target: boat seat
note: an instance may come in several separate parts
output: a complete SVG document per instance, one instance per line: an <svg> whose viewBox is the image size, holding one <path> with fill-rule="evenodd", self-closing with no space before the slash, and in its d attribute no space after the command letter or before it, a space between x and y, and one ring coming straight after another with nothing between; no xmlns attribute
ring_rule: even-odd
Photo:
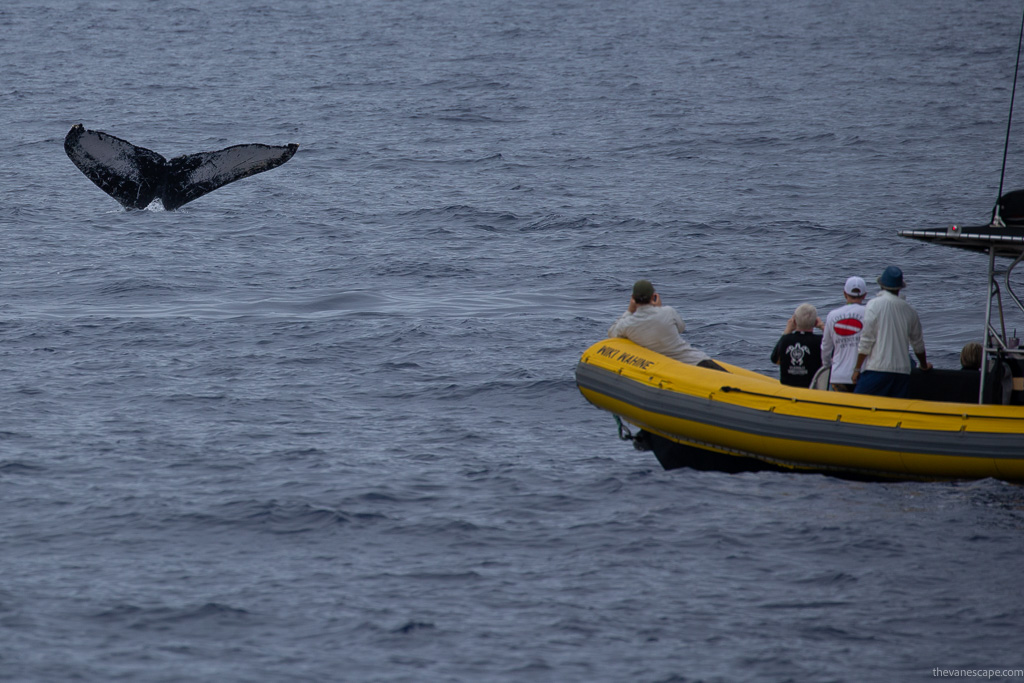
<svg viewBox="0 0 1024 683"><path fill-rule="evenodd" d="M921 372L916 366L911 372L910 393L909 398L922 400L969 403L978 403L980 372L968 370L933 369L927 372ZM997 405L1009 405L1013 396L1013 377L1010 365L1005 362L1001 362L991 368L986 379L985 395L983 403Z"/></svg>
<svg viewBox="0 0 1024 683"><path fill-rule="evenodd" d="M822 366L814 375L810 384L809 388L817 390L828 391L830 386L831 366Z"/></svg>
<svg viewBox="0 0 1024 683"><path fill-rule="evenodd" d="M916 367L911 371L909 399L954 402L977 403L980 383L980 371L962 370L933 369L927 372L922 372Z"/></svg>

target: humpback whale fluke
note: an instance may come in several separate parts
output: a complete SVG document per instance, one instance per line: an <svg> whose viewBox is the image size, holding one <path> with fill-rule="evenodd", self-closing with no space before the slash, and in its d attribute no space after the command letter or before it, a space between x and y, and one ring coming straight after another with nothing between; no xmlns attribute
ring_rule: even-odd
<svg viewBox="0 0 1024 683"><path fill-rule="evenodd" d="M103 132L87 130L80 124L75 124L66 136L64 146L68 157L91 181L127 208L144 209L158 197L166 210L173 210L229 183L279 166L289 160L296 152L298 145L274 146L259 144L237 145L220 150L179 156L168 161L159 154Z"/></svg>

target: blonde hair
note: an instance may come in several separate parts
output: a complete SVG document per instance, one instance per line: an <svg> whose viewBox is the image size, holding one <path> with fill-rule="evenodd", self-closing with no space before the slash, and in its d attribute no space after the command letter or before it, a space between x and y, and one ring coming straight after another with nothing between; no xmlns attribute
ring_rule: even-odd
<svg viewBox="0 0 1024 683"><path fill-rule="evenodd" d="M798 330L806 330L813 329L817 320L817 312L815 307L809 303L803 303L796 308L793 316L795 325Z"/></svg>
<svg viewBox="0 0 1024 683"><path fill-rule="evenodd" d="M963 348L960 355L960 362L963 369L975 370L980 369L982 361L982 345L977 342L969 342Z"/></svg>

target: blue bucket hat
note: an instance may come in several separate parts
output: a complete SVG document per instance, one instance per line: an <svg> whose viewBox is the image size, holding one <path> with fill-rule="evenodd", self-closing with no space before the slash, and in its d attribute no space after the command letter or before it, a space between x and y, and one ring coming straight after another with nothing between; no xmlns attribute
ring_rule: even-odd
<svg viewBox="0 0 1024 683"><path fill-rule="evenodd" d="M905 287L902 270L896 266L888 266L883 273L877 280L878 284L885 289L894 290L899 290Z"/></svg>

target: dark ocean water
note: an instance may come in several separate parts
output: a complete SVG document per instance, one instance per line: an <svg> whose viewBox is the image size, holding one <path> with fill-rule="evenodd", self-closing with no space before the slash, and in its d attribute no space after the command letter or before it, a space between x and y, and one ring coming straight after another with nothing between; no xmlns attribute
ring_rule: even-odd
<svg viewBox="0 0 1024 683"><path fill-rule="evenodd" d="M616 439L613 417L586 404L574 386L574 364L625 306L632 281L649 276L689 323L689 341L722 359L771 374L768 354L796 303L837 306L848 274L874 278L890 262L904 267L935 364L954 368L961 345L982 333L985 258L897 238L896 228L984 222L996 197L1022 8L1016 2L805 0L787 2L541 1L188 2L9 0L0 9L0 598L0 679L15 681L933 681L933 669L1024 669L1024 601L1020 590L1024 489L1000 482L864 484L817 476L670 472ZM125 212L77 171L63 153L62 137L77 122L171 156L249 142L302 145L288 165L216 191L177 211ZM1010 144L1007 189L1024 187L1024 134Z"/></svg>

